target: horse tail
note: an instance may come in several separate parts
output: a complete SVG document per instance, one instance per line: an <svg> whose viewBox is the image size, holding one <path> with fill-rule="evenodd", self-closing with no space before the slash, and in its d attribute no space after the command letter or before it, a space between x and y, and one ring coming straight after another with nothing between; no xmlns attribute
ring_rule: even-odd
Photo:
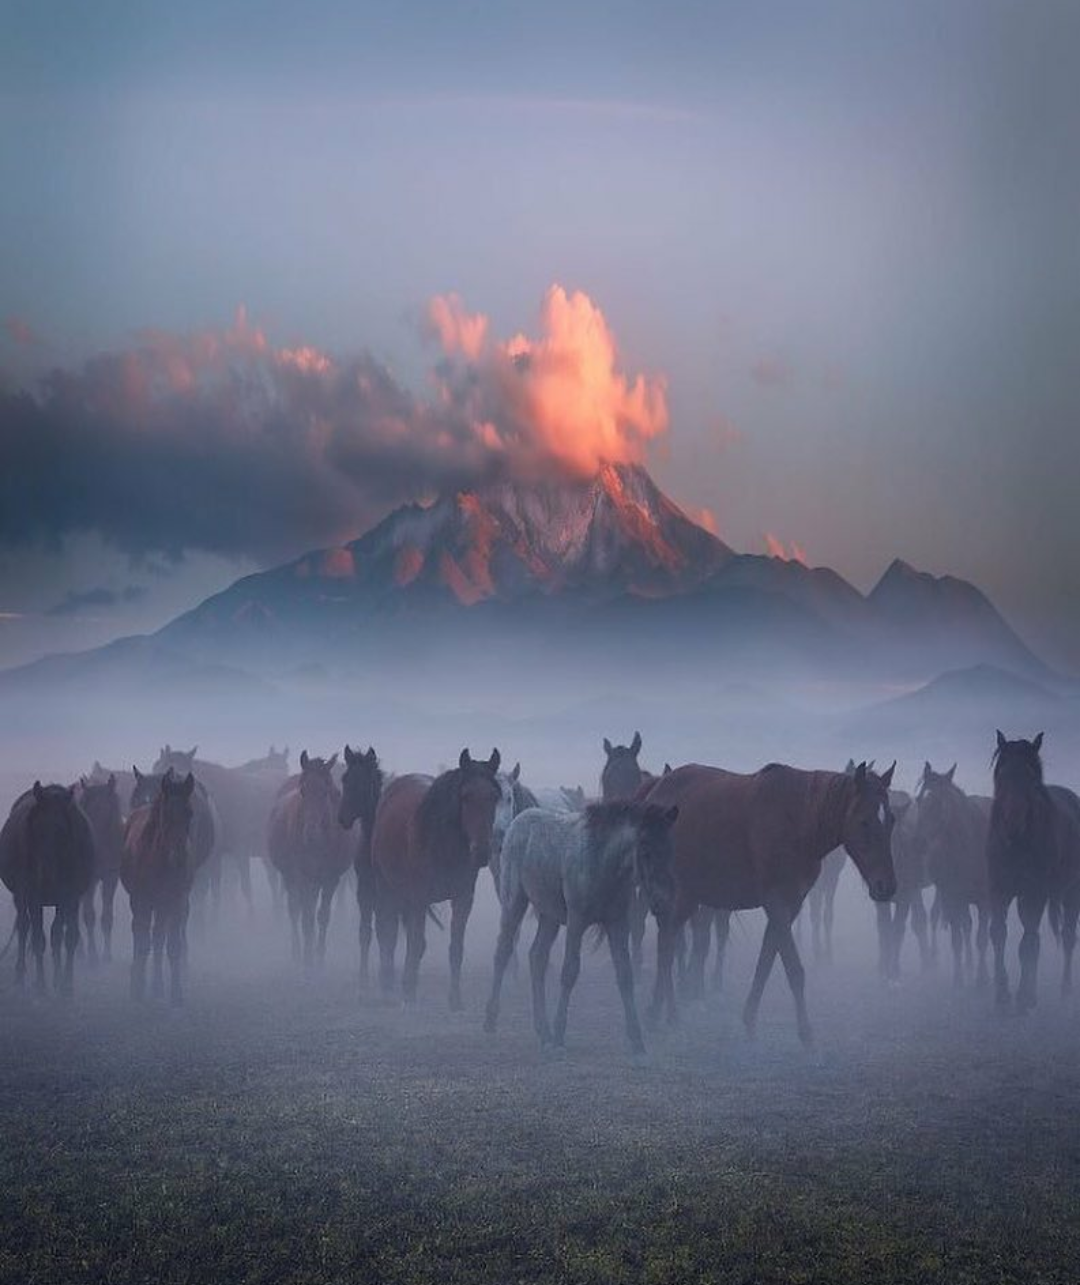
<svg viewBox="0 0 1080 1285"><path fill-rule="evenodd" d="M1047 903L1047 917L1049 926L1056 941L1060 944L1061 940L1062 910L1061 898L1053 897Z"/></svg>
<svg viewBox="0 0 1080 1285"><path fill-rule="evenodd" d="M444 930L444 925L432 906L427 906L427 914L441 932Z"/></svg>
<svg viewBox="0 0 1080 1285"><path fill-rule="evenodd" d="M0 953L0 962L5 958L10 950L15 937L18 924L17 919L13 925L7 941Z"/></svg>

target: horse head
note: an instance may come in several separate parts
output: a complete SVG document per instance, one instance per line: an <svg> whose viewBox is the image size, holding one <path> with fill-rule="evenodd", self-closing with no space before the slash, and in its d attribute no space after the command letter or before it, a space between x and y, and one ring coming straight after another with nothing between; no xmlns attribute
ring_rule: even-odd
<svg viewBox="0 0 1080 1285"><path fill-rule="evenodd" d="M488 865L491 855L496 812L503 798L503 790L497 776L501 759L498 749L494 749L489 760L473 760L467 747L460 754L458 768L458 820L467 843L471 859L478 868Z"/></svg>
<svg viewBox="0 0 1080 1285"><path fill-rule="evenodd" d="M350 829L357 819L362 819L368 826L372 822L382 789L383 777L376 752L372 746L366 751L354 751L347 743L344 748L345 771L341 783L342 798L338 812L339 824L345 829Z"/></svg>
<svg viewBox="0 0 1080 1285"><path fill-rule="evenodd" d="M994 813L1007 839L1012 843L1021 844L1030 838L1039 806L1045 795L1041 754L1043 732L1031 740L1020 739L1008 740L998 729L996 747L993 755Z"/></svg>
<svg viewBox="0 0 1080 1285"><path fill-rule="evenodd" d="M601 795L603 801L632 798L641 785L643 773L638 761L642 740L640 733L636 730L630 746L614 745L605 736L603 744L606 759L601 778Z"/></svg>
<svg viewBox="0 0 1080 1285"><path fill-rule="evenodd" d="M841 841L866 883L873 901L887 901L895 895L897 886L891 843L894 818L888 794L895 770L895 763L882 775L874 774L863 761L846 778L846 805L842 822Z"/></svg>

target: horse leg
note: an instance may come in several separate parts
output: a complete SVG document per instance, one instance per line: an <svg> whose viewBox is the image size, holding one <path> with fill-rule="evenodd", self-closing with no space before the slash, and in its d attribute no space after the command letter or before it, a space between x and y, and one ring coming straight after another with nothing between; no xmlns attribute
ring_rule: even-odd
<svg viewBox="0 0 1080 1285"><path fill-rule="evenodd" d="M977 907L977 928L976 935L977 967L976 984L978 988L983 989L988 985L989 979L986 956L990 925L990 914L988 908L980 903Z"/></svg>
<svg viewBox="0 0 1080 1285"><path fill-rule="evenodd" d="M1008 976L1005 961L1005 949L1007 934L1007 915L1011 898L1000 895L993 895L991 902L991 916L989 933L994 953L996 1004L999 1009L1007 1008L1010 1000Z"/></svg>
<svg viewBox="0 0 1080 1285"><path fill-rule="evenodd" d="M406 955L403 970L402 984L403 1000L408 1006L415 1003L417 993L419 968L421 960L426 948L425 931L427 915L427 906L422 906L409 908L405 916L406 940Z"/></svg>
<svg viewBox="0 0 1080 1285"><path fill-rule="evenodd" d="M830 965L833 963L833 932L837 884L833 883L825 892L823 911L823 927L825 958L825 962Z"/></svg>
<svg viewBox="0 0 1080 1285"><path fill-rule="evenodd" d="M891 967L892 965L891 980L898 983L901 975L901 958L906 926L912 899L911 894L905 892L900 894L895 903L893 919L892 954Z"/></svg>
<svg viewBox="0 0 1080 1285"><path fill-rule="evenodd" d="M890 977L890 939L892 927L892 917L893 907L891 903L881 902L875 904L878 939L878 966L879 976L882 982L887 982Z"/></svg>
<svg viewBox="0 0 1080 1285"><path fill-rule="evenodd" d="M824 960L824 945L822 927L823 895L819 889L813 888L809 895L809 914L811 925L812 952L815 962L820 963Z"/></svg>
<svg viewBox="0 0 1080 1285"><path fill-rule="evenodd" d="M185 929L188 912L187 898L178 903L168 917L166 946L170 968L170 1003L175 1007L183 1004L183 978L185 958Z"/></svg>
<svg viewBox="0 0 1080 1285"><path fill-rule="evenodd" d="M690 922L691 945L689 963L683 989L684 996L690 1000L703 998L705 990L705 972L712 928L713 912L711 907L699 906L691 917Z"/></svg>
<svg viewBox="0 0 1080 1285"><path fill-rule="evenodd" d="M314 959L316 905L319 893L318 886L305 879L298 895L302 941L302 955L304 968L308 969L313 965Z"/></svg>
<svg viewBox="0 0 1080 1285"><path fill-rule="evenodd" d="M755 1033L757 1017L763 992L779 948L778 934L773 915L769 914L767 921L753 980L743 1011L743 1022L748 1035L752 1037Z"/></svg>
<svg viewBox="0 0 1080 1285"><path fill-rule="evenodd" d="M632 954L633 966L639 973L643 962L643 948L647 922L648 906L646 898L640 889L635 889L631 899L630 908L630 934L632 946Z"/></svg>
<svg viewBox="0 0 1080 1285"><path fill-rule="evenodd" d="M56 906L50 932L50 942L52 961L53 988L59 994L62 988L63 968L63 949L65 925L64 920L64 911L61 905Z"/></svg>
<svg viewBox="0 0 1080 1285"><path fill-rule="evenodd" d="M716 910L713 915L715 932L715 952L713 978L713 989L717 991L722 990L725 955L730 933L731 912L727 910Z"/></svg>
<svg viewBox="0 0 1080 1285"><path fill-rule="evenodd" d="M131 979L131 997L138 1002L144 999L145 991L147 962L150 950L150 941L152 910L149 904L133 896L131 904L132 910L133 956Z"/></svg>
<svg viewBox="0 0 1080 1285"><path fill-rule="evenodd" d="M374 902L373 875L368 869L362 872L358 869L357 874L356 895L359 914L358 936L360 953L359 978L361 986L366 988L369 980L369 968L370 952L373 935L374 913L375 909Z"/></svg>
<svg viewBox="0 0 1080 1285"><path fill-rule="evenodd" d="M383 994L388 995L393 992L395 979L395 957L399 926L399 916L398 909L388 889L377 879L375 899L375 928L380 954L380 983Z"/></svg>
<svg viewBox="0 0 1080 1285"><path fill-rule="evenodd" d="M1018 909L1023 931L1019 949L1021 975L1017 993L1017 1008L1022 1014L1036 1007L1037 972L1040 949L1039 928L1047 897L1039 895L1022 895L1018 900Z"/></svg>
<svg viewBox="0 0 1080 1285"><path fill-rule="evenodd" d="M316 951L316 961L321 966L325 964L326 948L326 941L333 900L337 889L337 880L323 883L321 889L318 912L318 935Z"/></svg>
<svg viewBox="0 0 1080 1285"><path fill-rule="evenodd" d="M46 988L44 960L45 951L44 910L42 904L33 904L30 909L31 921L31 942L35 958L35 984L38 991L43 993Z"/></svg>
<svg viewBox="0 0 1080 1285"><path fill-rule="evenodd" d="M502 906L499 933L495 949L492 985L485 1016L484 1028L487 1033L494 1033L497 1027L501 988L506 970L513 955L518 932L528 906L528 898L519 886Z"/></svg>
<svg viewBox="0 0 1080 1285"><path fill-rule="evenodd" d="M581 949L586 923L579 915L569 912L567 924L564 957L560 980L560 993L554 1023L554 1042L557 1047L563 1047L565 1043L565 1035L570 997L580 972Z"/></svg>
<svg viewBox="0 0 1080 1285"><path fill-rule="evenodd" d="M624 1009L626 1033L632 1050L635 1054L644 1053L645 1049L640 1022L635 1001L633 970L629 948L629 924L625 919L605 926L617 982Z"/></svg>
<svg viewBox="0 0 1080 1285"><path fill-rule="evenodd" d="M964 982L963 936L964 932L963 917L963 908L956 905L949 905L945 918L950 934L953 956L953 975L954 989L962 989Z"/></svg>
<svg viewBox="0 0 1080 1285"><path fill-rule="evenodd" d="M1077 921L1080 914L1080 905L1066 902L1062 905L1061 920L1061 939L1063 954L1063 966L1061 992L1063 998L1069 997L1072 989L1072 965L1077 936Z"/></svg>
<svg viewBox="0 0 1080 1285"><path fill-rule="evenodd" d="M972 976L974 969L974 958L972 941L973 923L970 906L966 901L962 906L960 914L963 933L964 965L965 978Z"/></svg>
<svg viewBox="0 0 1080 1285"><path fill-rule="evenodd" d="M29 910L25 902L20 900L16 904L16 926L18 938L18 951L16 963L16 982L19 986L23 985L25 980L27 947L31 924L31 920Z"/></svg>
<svg viewBox="0 0 1080 1285"><path fill-rule="evenodd" d="M450 980L449 1006L452 1011L460 1011L464 1008L461 995L461 975L464 950L465 931L473 903L473 893L470 892L452 900L449 950Z"/></svg>
<svg viewBox="0 0 1080 1285"><path fill-rule="evenodd" d="M532 988L534 1027L542 1045L549 1045L552 1041L552 1035L548 1020L546 1004L546 976L551 950L560 926L557 921L538 913L538 928L529 955Z"/></svg>
<svg viewBox="0 0 1080 1285"><path fill-rule="evenodd" d="M165 995L164 963L165 949L171 914L160 905L155 910L153 917L152 930L153 969L152 976L152 995L155 1000L163 1000Z"/></svg>
<svg viewBox="0 0 1080 1285"><path fill-rule="evenodd" d="M237 858L239 882L242 897L245 903L249 920L254 916L254 904L250 865L250 857L245 854Z"/></svg>
<svg viewBox="0 0 1080 1285"><path fill-rule="evenodd" d="M809 1022L805 999L805 970L800 958L791 930L791 923L787 911L777 911L776 935L777 947L795 1001L798 1033L801 1042L805 1048L812 1048L814 1044L813 1032Z"/></svg>
<svg viewBox="0 0 1080 1285"><path fill-rule="evenodd" d="M661 1014L666 1010L668 1025L674 1025L677 1020L677 1006L675 996L673 969L675 950L678 938L689 912L686 908L680 908L658 926L657 949L657 965L652 1002L647 1013L647 1020L650 1026L658 1025Z"/></svg>
<svg viewBox="0 0 1080 1285"><path fill-rule="evenodd" d="M96 939L96 910L95 905L97 882L96 879L81 899L82 916L86 934L87 956L88 963L92 967L98 963L98 955Z"/></svg>
<svg viewBox="0 0 1080 1285"><path fill-rule="evenodd" d="M66 907L64 925L65 930L64 937L65 953L62 992L67 998L73 995L74 965L74 959L79 943L79 903L77 899Z"/></svg>
<svg viewBox="0 0 1080 1285"><path fill-rule="evenodd" d="M911 924L918 948L921 968L924 972L930 967L930 948L927 933L927 916L922 889L916 889L911 896Z"/></svg>
<svg viewBox="0 0 1080 1285"><path fill-rule="evenodd" d="M109 874L103 878L101 884L102 898L100 923L102 940L102 957L106 963L112 963L112 937L114 921L114 902L118 881L118 874Z"/></svg>
<svg viewBox="0 0 1080 1285"><path fill-rule="evenodd" d="M285 880L285 898L290 922L292 957L294 964L300 964L302 956L300 925L300 918L301 910L298 889L294 886L293 879Z"/></svg>

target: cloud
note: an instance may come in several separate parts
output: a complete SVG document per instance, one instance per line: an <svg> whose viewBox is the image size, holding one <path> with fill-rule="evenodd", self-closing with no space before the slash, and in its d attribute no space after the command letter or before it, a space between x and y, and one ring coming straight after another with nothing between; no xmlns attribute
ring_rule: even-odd
<svg viewBox="0 0 1080 1285"><path fill-rule="evenodd" d="M684 506L684 511L692 520L715 536L719 536L719 524L715 512L707 506L700 507Z"/></svg>
<svg viewBox="0 0 1080 1285"><path fill-rule="evenodd" d="M668 430L666 383L663 377L628 376L619 369L616 342L602 312L584 292L568 293L558 284L548 290L541 305L539 338L519 334L506 341L490 340L488 319L466 313L456 296L437 297L428 307L428 325L437 335L448 360L439 373L442 399L471 425L474 432L493 452L507 454L514 472L532 473L553 465L577 473L591 473L603 462L635 462L643 459L647 444Z"/></svg>
<svg viewBox="0 0 1080 1285"><path fill-rule="evenodd" d="M82 612L84 608L110 608L123 604L129 604L140 601L148 595L146 587L132 584L125 587L120 592L104 587L97 587L82 591L68 591L65 598L48 610L47 616L63 616L76 615Z"/></svg>
<svg viewBox="0 0 1080 1285"><path fill-rule="evenodd" d="M538 339L493 340L487 318L469 313L454 295L432 300L425 315L425 332L439 343L443 358L432 373L432 394L417 397L368 353L338 358L307 344L280 348L239 309L232 327L182 334L147 329L128 350L97 356L77 369L54 369L33 390L0 391L0 547L39 544L55 547L68 534L93 531L152 572L193 549L269 562L318 545L338 545L405 500L475 484L500 475L593 471L602 460L637 460L668 424L664 379L622 374L613 337L601 311L587 296L553 287L544 298Z"/></svg>
<svg viewBox="0 0 1080 1285"><path fill-rule="evenodd" d="M795 541L791 541L787 548L780 539L767 531L764 536L767 556L781 560L798 562L804 566L808 566L808 557L804 548Z"/></svg>

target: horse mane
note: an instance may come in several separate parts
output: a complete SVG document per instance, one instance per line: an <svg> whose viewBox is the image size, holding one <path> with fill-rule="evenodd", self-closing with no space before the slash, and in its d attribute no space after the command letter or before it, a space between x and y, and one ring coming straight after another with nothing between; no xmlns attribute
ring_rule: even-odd
<svg viewBox="0 0 1080 1285"><path fill-rule="evenodd" d="M518 780L512 783L513 810L515 815L526 809L539 806L536 795Z"/></svg>
<svg viewBox="0 0 1080 1285"><path fill-rule="evenodd" d="M439 834L448 830L460 831L459 809L461 790L467 770L458 767L445 772L433 780L421 800L416 813L417 830L424 847L438 842Z"/></svg>
<svg viewBox="0 0 1080 1285"><path fill-rule="evenodd" d="M635 818L641 814L641 805L630 799L620 799L616 800L595 802L586 806L584 813L587 829L591 837L609 830L621 823Z"/></svg>

